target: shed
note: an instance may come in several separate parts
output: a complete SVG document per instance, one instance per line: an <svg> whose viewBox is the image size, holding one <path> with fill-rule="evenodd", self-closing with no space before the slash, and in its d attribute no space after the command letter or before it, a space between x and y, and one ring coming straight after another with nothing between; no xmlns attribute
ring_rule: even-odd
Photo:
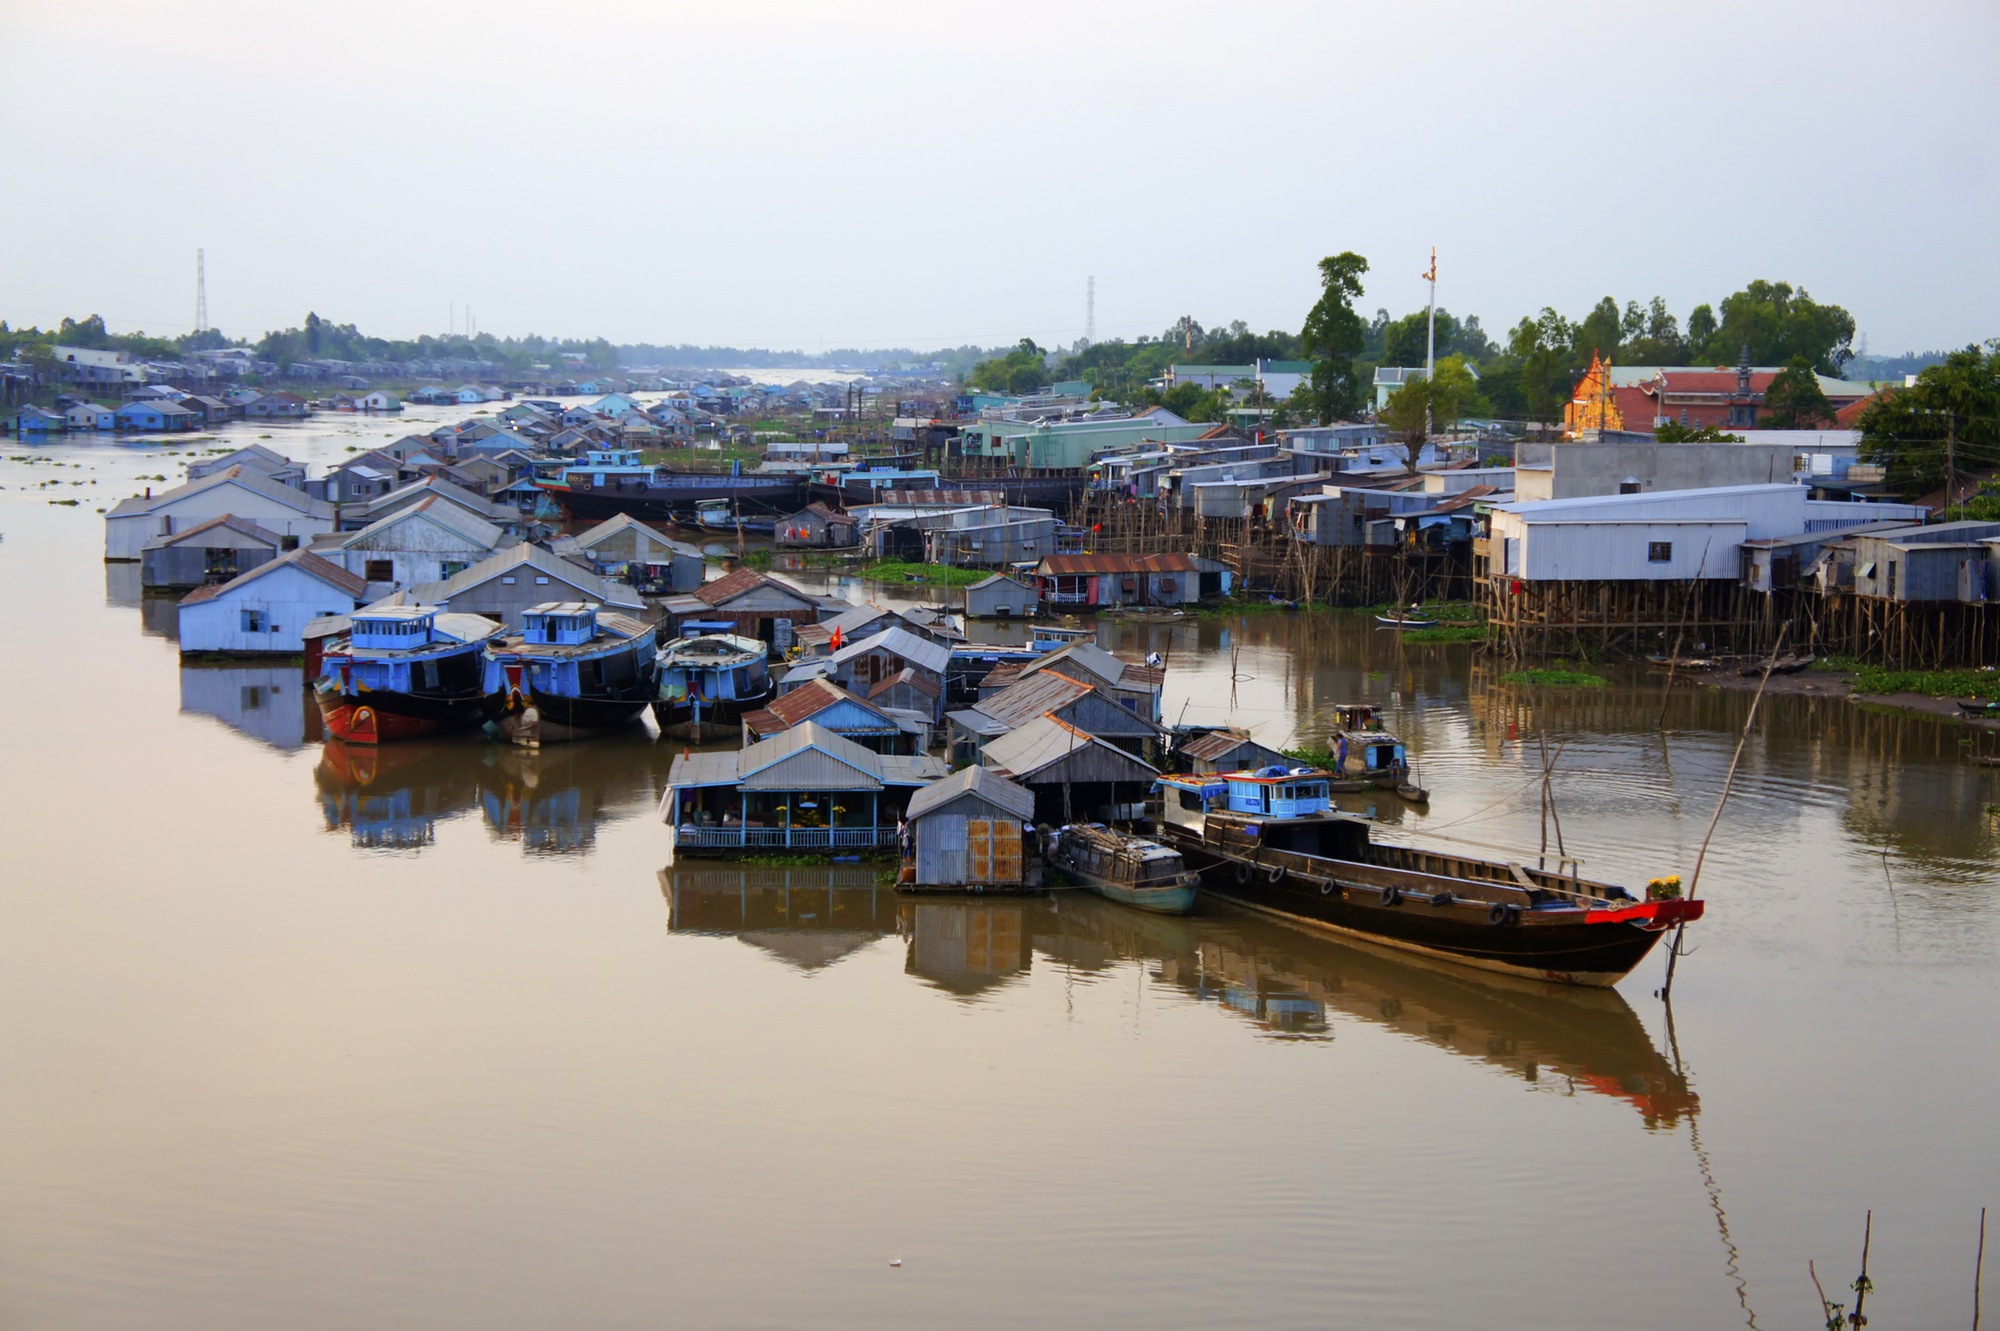
<svg viewBox="0 0 2000 1331"><path fill-rule="evenodd" d="M988 768L973 765L924 788L911 799L908 809L915 864L914 884L920 887L1004 888L1025 886L1030 877L1022 825L1033 817L1036 801L1033 793Z"/></svg>
<svg viewBox="0 0 2000 1331"><path fill-rule="evenodd" d="M853 515L833 510L823 503L814 502L801 511L780 519L775 523L774 542L779 547L806 548L847 548L858 546L859 522Z"/></svg>
<svg viewBox="0 0 2000 1331"><path fill-rule="evenodd" d="M700 549L673 539L622 512L575 536L575 549L586 557L601 575L620 579L636 587L643 595L662 596L692 593L701 586L707 569Z"/></svg>
<svg viewBox="0 0 2000 1331"><path fill-rule="evenodd" d="M1029 618L1038 613L1040 602L1039 589L1012 577L1002 574L994 574L965 588L965 614L968 619L986 619Z"/></svg>

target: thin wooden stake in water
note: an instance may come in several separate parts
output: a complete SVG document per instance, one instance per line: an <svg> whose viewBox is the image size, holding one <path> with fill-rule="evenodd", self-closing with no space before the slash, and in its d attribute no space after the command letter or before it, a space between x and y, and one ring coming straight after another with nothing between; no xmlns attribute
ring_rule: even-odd
<svg viewBox="0 0 2000 1331"><path fill-rule="evenodd" d="M1866 1214L1864 1233L1864 1244L1860 1274L1853 1287L1856 1295L1853 1312L1850 1316L1851 1325L1856 1328L1864 1327L1866 1320L1863 1312L1866 1296L1872 1286L1867 1273L1872 1234L1872 1207Z"/></svg>
<svg viewBox="0 0 2000 1331"><path fill-rule="evenodd" d="M1983 1255L1986 1226L1987 1208L1982 1207L1980 1217L1978 1248L1975 1270L1975 1305L1971 1331L1978 1331L1980 1325L1982 1294L1981 1289L1983 1273Z"/></svg>
<svg viewBox="0 0 2000 1331"><path fill-rule="evenodd" d="M1686 896L1690 900L1697 899L1699 882L1707 851L1729 798L1745 747L1772 672L1780 654L1789 625L1780 628L1743 727L1714 813L1699 851ZM1662 999L1669 998L1687 924L1684 918L1677 927L1669 954L1667 974L1661 993Z"/></svg>

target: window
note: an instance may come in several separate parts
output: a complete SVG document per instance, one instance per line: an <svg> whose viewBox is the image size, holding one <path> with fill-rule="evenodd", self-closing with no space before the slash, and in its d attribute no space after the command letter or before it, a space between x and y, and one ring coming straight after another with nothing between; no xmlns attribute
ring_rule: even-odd
<svg viewBox="0 0 2000 1331"><path fill-rule="evenodd" d="M548 585L550 581L549 577L545 575L537 575L534 580L535 585Z"/></svg>
<svg viewBox="0 0 2000 1331"><path fill-rule="evenodd" d="M1622 495L1637 494L1641 492L1642 486L1638 480L1628 478L1620 483L1618 493Z"/></svg>
<svg viewBox="0 0 2000 1331"><path fill-rule="evenodd" d="M393 560L366 560L364 570L364 580L371 582L395 582Z"/></svg>
<svg viewBox="0 0 2000 1331"><path fill-rule="evenodd" d="M1648 547L1648 560L1652 563L1667 563L1672 561L1673 551L1671 542L1649 542Z"/></svg>
<svg viewBox="0 0 2000 1331"><path fill-rule="evenodd" d="M500 580L503 585L514 585L518 579L513 575L503 575Z"/></svg>
<svg viewBox="0 0 2000 1331"><path fill-rule="evenodd" d="M1886 562L1886 595L1892 598L1897 595L1898 571L1898 560L1891 559Z"/></svg>
<svg viewBox="0 0 2000 1331"><path fill-rule="evenodd" d="M1206 804L1200 793L1183 789L1179 791L1179 804L1182 809L1193 811L1201 811Z"/></svg>
<svg viewBox="0 0 2000 1331"><path fill-rule="evenodd" d="M299 548L300 538L296 535L286 535L281 538L281 548L285 551L290 551Z"/></svg>
<svg viewBox="0 0 2000 1331"><path fill-rule="evenodd" d="M267 631L265 613L260 609L245 608L240 611L240 630L245 633L263 633Z"/></svg>
<svg viewBox="0 0 2000 1331"><path fill-rule="evenodd" d="M466 561L445 560L441 564L441 571L443 578L448 579L461 572L469 566Z"/></svg>

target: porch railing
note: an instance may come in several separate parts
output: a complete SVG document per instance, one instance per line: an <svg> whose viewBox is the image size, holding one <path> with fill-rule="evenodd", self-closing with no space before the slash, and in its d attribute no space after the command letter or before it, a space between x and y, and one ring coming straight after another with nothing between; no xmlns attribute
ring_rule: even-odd
<svg viewBox="0 0 2000 1331"><path fill-rule="evenodd" d="M676 837L680 845L690 847L801 848L809 849L866 848L894 845L896 837L895 828L713 827L682 824Z"/></svg>

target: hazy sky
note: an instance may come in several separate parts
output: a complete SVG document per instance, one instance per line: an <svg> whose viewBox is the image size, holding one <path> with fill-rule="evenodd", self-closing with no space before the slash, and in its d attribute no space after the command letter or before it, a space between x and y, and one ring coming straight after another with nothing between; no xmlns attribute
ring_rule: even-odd
<svg viewBox="0 0 2000 1331"><path fill-rule="evenodd" d="M1072 341L1083 331L1086 277L1096 275L1098 337L1157 332L1179 316L1296 329L1314 296L1316 259L1349 248L1371 259L1365 307L1417 308L1429 246L1440 249L1440 303L1498 332L1545 303L1578 317L1599 297L1665 297L1679 315L1759 277L1789 280L1850 309L1876 353L1963 343L2000 333L2000 3L1420 4L765 3L91 3L0 0L10 198L0 210L0 316L20 324L100 311L117 328L176 333L193 325L195 248L206 247L210 322L235 336L298 323L307 310L387 336L444 330L452 303L491 332L797 347Z"/></svg>

